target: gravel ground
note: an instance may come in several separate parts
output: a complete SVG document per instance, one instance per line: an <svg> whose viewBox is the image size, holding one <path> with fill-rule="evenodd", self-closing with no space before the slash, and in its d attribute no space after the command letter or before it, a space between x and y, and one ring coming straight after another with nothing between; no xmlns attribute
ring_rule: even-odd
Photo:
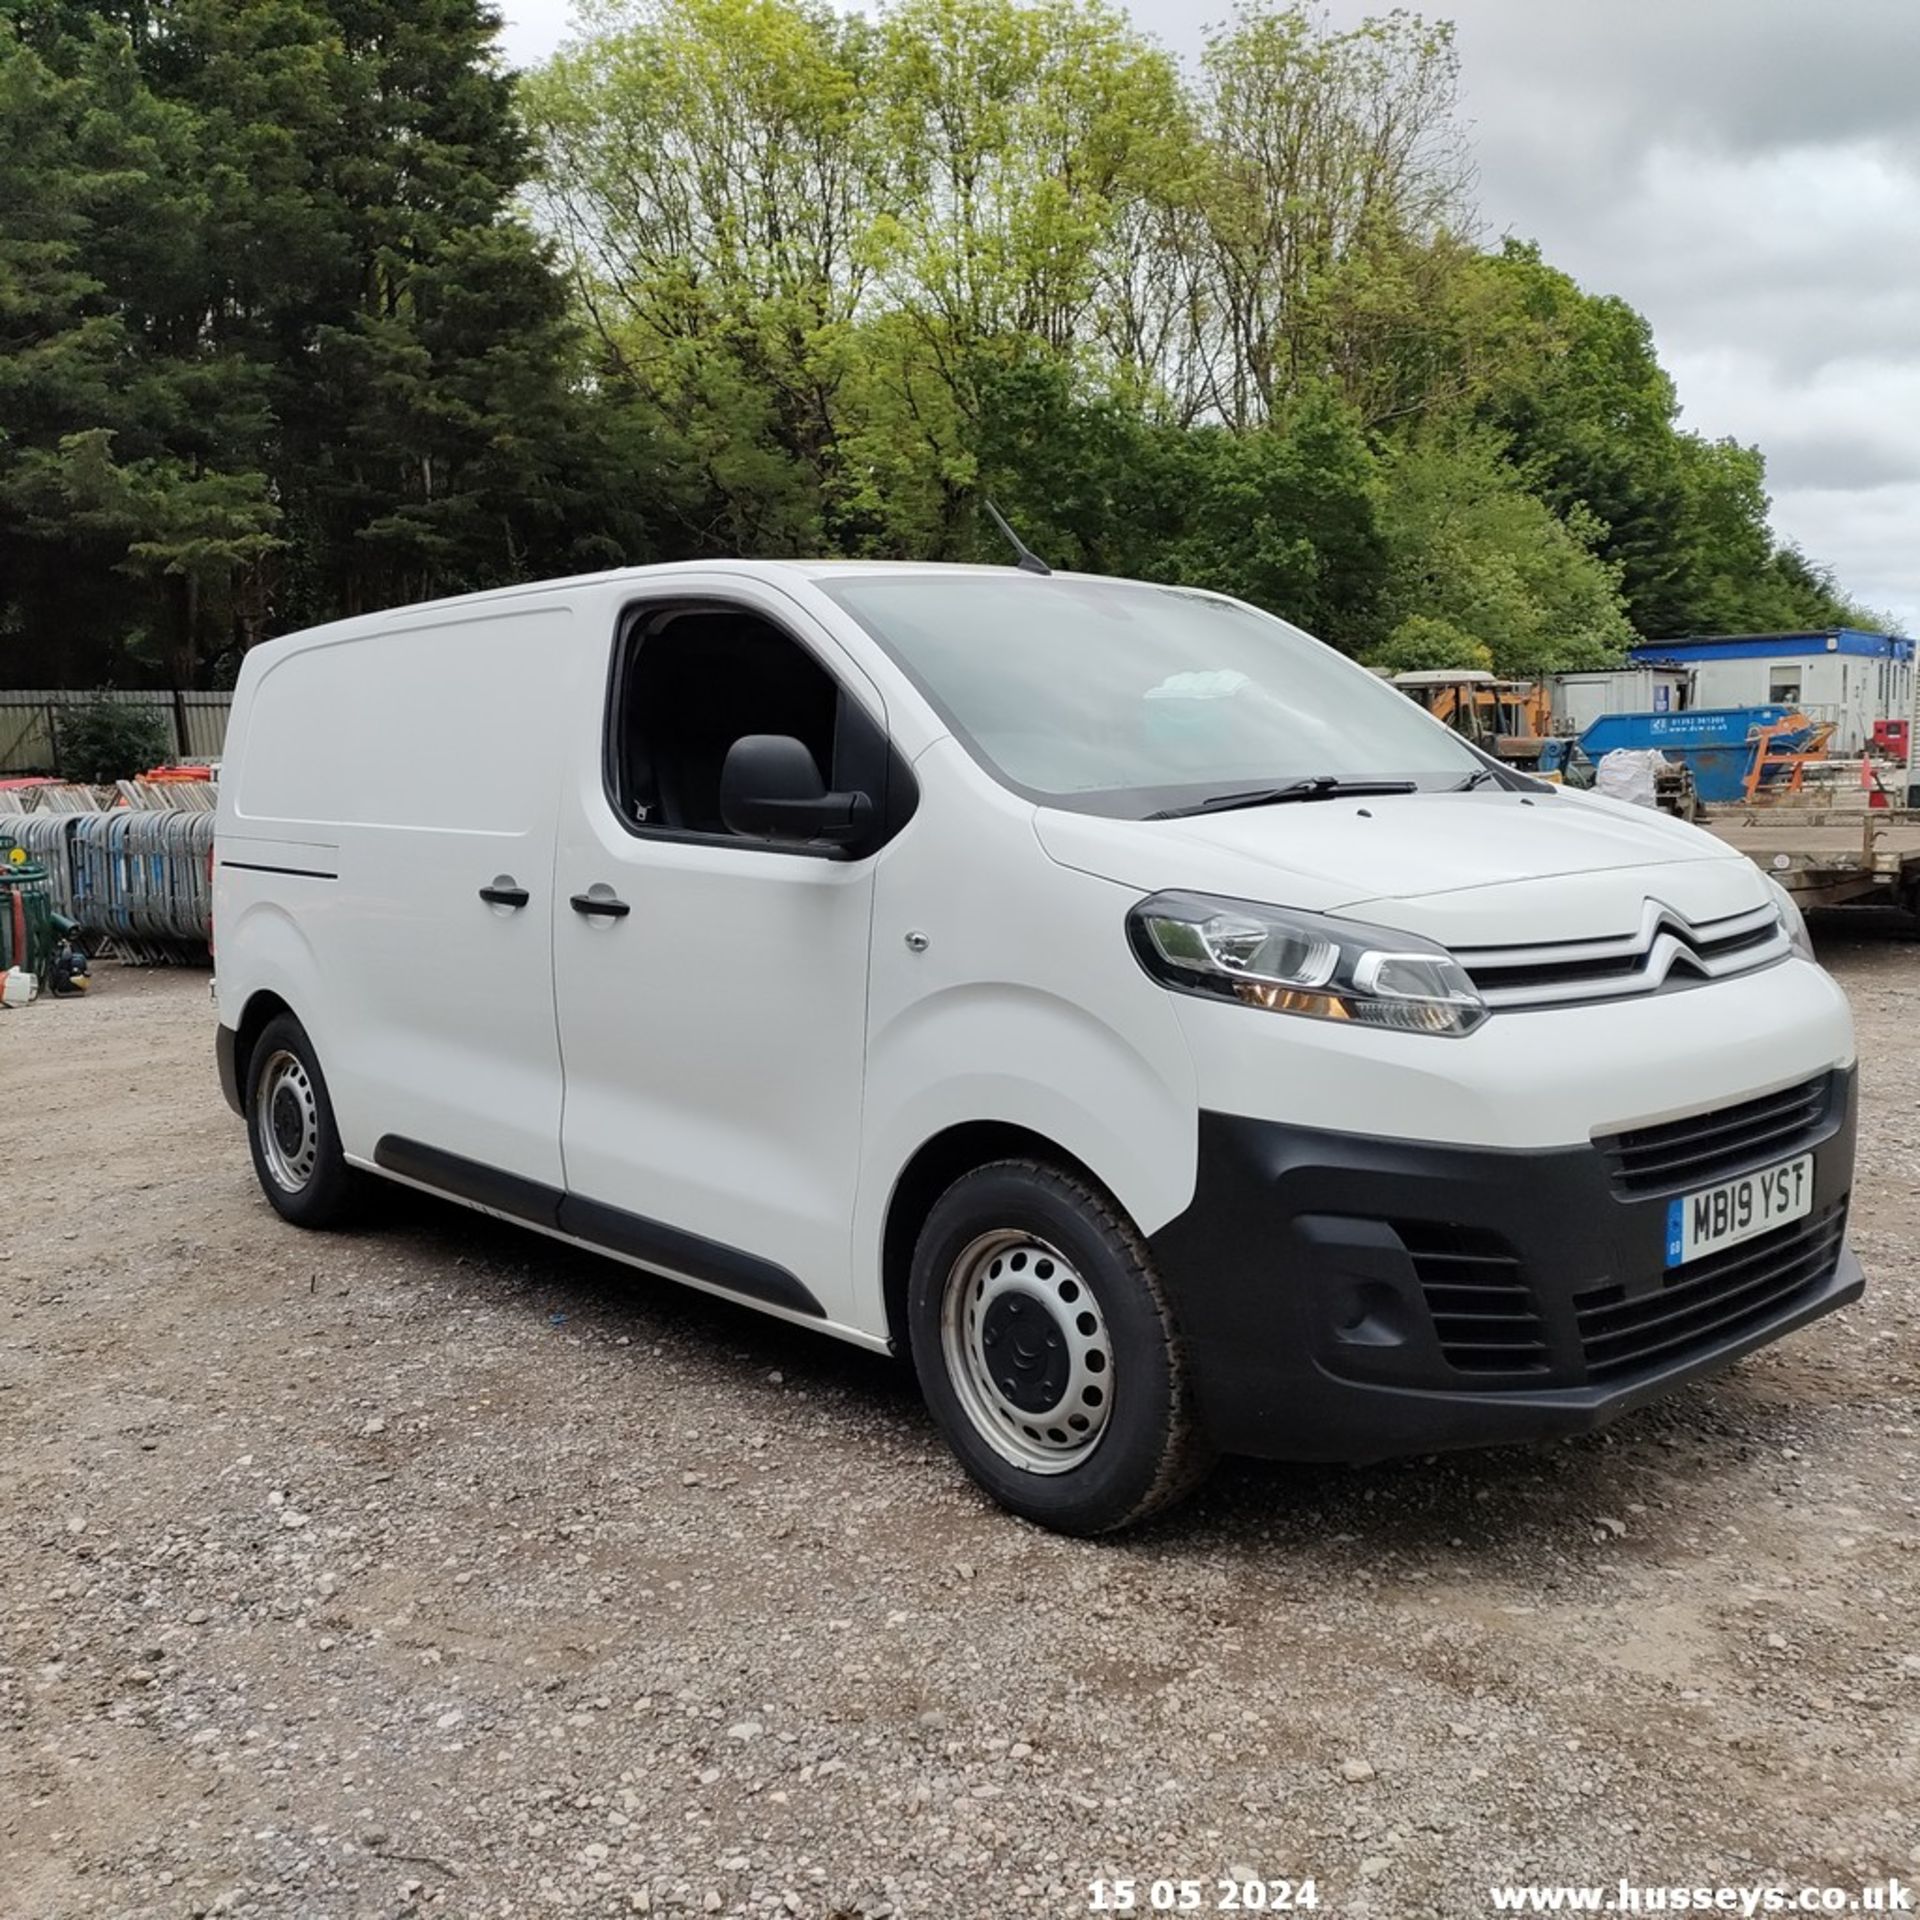
<svg viewBox="0 0 1920 1920"><path fill-rule="evenodd" d="M269 1214L213 1078L205 976L105 970L95 997L0 1016L0 1915L13 1916L786 1914L1054 1920L1085 1913L1094 1876L1199 1878L1314 1876L1326 1915L1479 1915L1494 1880L1861 1883L1920 1864L1920 1345L1913 1274L1920 1229L1920 953L1895 942L1830 950L1860 1016L1866 1104L1853 1236L1875 1282L1864 1305L1592 1440L1353 1471L1229 1465L1193 1505L1146 1534L1099 1545L1053 1539L986 1508L942 1452L902 1368L398 1192L356 1236L300 1236Z"/></svg>

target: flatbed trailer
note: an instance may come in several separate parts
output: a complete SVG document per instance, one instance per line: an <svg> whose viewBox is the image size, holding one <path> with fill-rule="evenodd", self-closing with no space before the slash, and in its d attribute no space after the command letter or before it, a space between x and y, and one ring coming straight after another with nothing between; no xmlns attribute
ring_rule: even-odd
<svg viewBox="0 0 1920 1920"><path fill-rule="evenodd" d="M1864 904L1893 906L1920 913L1920 810L1816 809L1785 805L1776 809L1725 809L1699 823L1752 859L1792 894L1804 910Z"/></svg>

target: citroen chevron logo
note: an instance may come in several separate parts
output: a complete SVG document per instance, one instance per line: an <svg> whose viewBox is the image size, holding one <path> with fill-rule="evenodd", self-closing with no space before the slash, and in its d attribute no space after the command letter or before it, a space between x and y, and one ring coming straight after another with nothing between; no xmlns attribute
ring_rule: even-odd
<svg viewBox="0 0 1920 1920"><path fill-rule="evenodd" d="M1700 930L1683 913L1649 896L1644 905L1641 928L1633 950L1646 955L1641 969L1650 987L1656 988L1666 980L1675 965L1683 963L1696 973L1707 974ZM1737 916L1732 923L1717 923L1721 938L1751 930L1740 922L1752 920L1753 916Z"/></svg>

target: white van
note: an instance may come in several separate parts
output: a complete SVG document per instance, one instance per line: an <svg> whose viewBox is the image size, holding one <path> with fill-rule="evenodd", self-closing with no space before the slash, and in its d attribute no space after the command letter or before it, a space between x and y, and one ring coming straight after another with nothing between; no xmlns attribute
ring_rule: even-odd
<svg viewBox="0 0 1920 1920"><path fill-rule="evenodd" d="M220 1068L270 1202L296 1225L340 1222L367 1174L398 1180L913 1363L938 1424L975 1480L1016 1513L1076 1533L1137 1521L1188 1489L1217 1450L1339 1462L1584 1430L1852 1300L1864 1282L1844 1239L1856 1122L1851 1021L1786 895L1751 863L1692 826L1505 771L1366 671L1282 622L1217 593L1003 568L738 562L635 569L406 608L283 638L247 655L232 713L215 848Z"/></svg>

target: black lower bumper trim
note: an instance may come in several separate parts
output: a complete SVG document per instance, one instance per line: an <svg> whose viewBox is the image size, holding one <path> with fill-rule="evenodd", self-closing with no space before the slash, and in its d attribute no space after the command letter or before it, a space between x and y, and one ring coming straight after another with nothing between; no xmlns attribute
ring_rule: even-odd
<svg viewBox="0 0 1920 1920"><path fill-rule="evenodd" d="M1189 1208L1150 1239L1190 1356L1203 1420L1222 1449L1269 1457L1350 1462L1585 1431L1859 1297L1865 1280L1843 1237L1853 1166L1856 1091L1852 1071L1835 1071L1814 1121L1799 1139L1770 1146L1758 1165L1814 1153L1811 1213L1731 1252L1666 1267L1669 1192L1620 1193L1602 1151L1589 1147L1528 1151L1374 1139L1210 1113L1200 1117L1197 1189Z"/></svg>

